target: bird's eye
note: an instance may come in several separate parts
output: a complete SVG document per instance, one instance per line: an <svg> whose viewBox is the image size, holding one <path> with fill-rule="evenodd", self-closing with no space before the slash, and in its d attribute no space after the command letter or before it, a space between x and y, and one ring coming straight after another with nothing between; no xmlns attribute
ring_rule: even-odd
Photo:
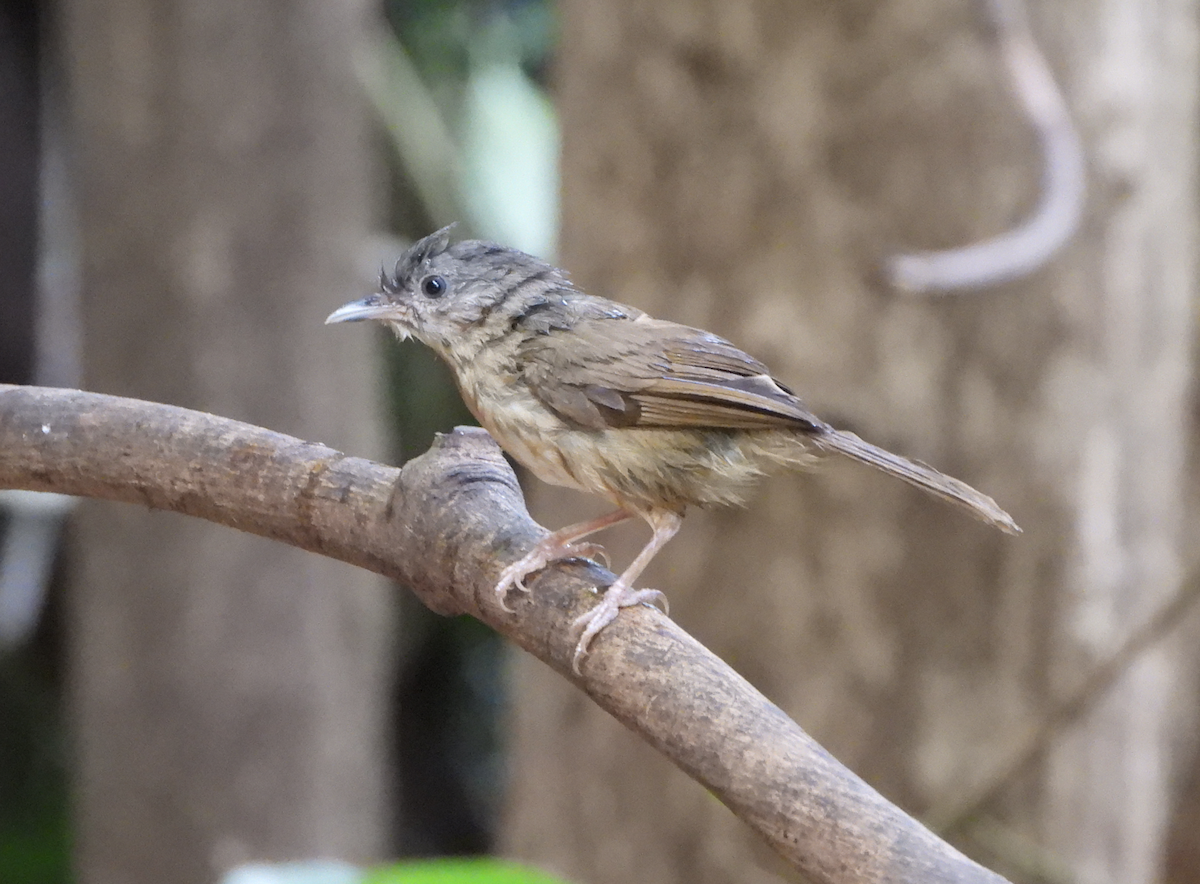
<svg viewBox="0 0 1200 884"><path fill-rule="evenodd" d="M443 277L435 275L424 278L421 284L421 289L426 296L433 298L439 297L445 293L447 289L447 284Z"/></svg>

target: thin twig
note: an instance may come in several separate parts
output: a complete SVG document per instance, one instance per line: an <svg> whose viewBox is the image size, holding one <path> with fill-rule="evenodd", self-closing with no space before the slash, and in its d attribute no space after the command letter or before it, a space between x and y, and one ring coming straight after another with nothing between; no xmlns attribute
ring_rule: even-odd
<svg viewBox="0 0 1200 884"><path fill-rule="evenodd" d="M893 287L915 294L943 294L992 286L1026 276L1045 265L1072 237L1080 224L1086 193L1086 171L1083 144L1050 69L1034 39L1021 0L984 0L995 32L999 51L1016 97L1038 137L1043 159L1039 204L1031 216L1015 228L1000 235L959 248L898 254L885 261L885 274Z"/></svg>
<svg viewBox="0 0 1200 884"><path fill-rule="evenodd" d="M437 228L458 221L466 216L461 190L461 161L459 148L435 100L400 41L393 36L381 35L369 53L356 60L355 69L367 97L389 137L389 141L409 175L422 204Z"/></svg>
<svg viewBox="0 0 1200 884"><path fill-rule="evenodd" d="M1136 659L1177 627L1200 598L1200 572L1193 572L1183 583L1176 594L1140 627L1130 634L1122 645L1106 660L1097 666L1075 691L1055 705L1042 720L1022 737L1015 737L1002 743L1015 747L1008 757L970 794L927 816L931 828L948 838L957 834L973 823L1002 792L1036 763L1064 730L1096 706Z"/></svg>

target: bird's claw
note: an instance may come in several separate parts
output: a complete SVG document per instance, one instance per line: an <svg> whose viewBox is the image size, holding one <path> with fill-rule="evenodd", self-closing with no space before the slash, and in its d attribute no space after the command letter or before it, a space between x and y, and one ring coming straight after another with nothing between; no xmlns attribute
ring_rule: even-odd
<svg viewBox="0 0 1200 884"><path fill-rule="evenodd" d="M530 556L526 556L504 569L495 587L501 608L505 611L511 613L515 610L507 604L507 594L514 589L527 593L530 592L524 581L532 573L545 567L545 562L538 564L527 561Z"/></svg>
<svg viewBox="0 0 1200 884"><path fill-rule="evenodd" d="M669 605L665 594L656 589L635 589L622 585L619 581L607 589L596 606L580 615L572 622L571 633L581 631L572 660L572 668L577 675L581 675L580 662L594 637L616 618L621 608L644 604L653 607L660 607L664 614L669 614Z"/></svg>
<svg viewBox="0 0 1200 884"><path fill-rule="evenodd" d="M512 614L513 610L507 603L508 593L515 589L525 593L530 591L525 582L529 576L543 569L553 562L578 558L589 559L595 557L602 557L607 567L608 561L607 554L599 544L588 542L577 542L564 544L546 545L540 543L521 559L511 564L502 571L495 588L502 609Z"/></svg>

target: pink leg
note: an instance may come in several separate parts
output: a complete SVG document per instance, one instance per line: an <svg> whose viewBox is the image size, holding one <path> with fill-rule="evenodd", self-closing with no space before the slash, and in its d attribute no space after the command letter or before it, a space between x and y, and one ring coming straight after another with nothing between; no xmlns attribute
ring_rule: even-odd
<svg viewBox="0 0 1200 884"><path fill-rule="evenodd" d="M578 675L580 661L591 641L602 629L614 620L621 608L639 604L651 604L661 601L666 610L666 598L661 592L651 589L635 590L633 584L660 549L677 533L682 523L682 516L674 512L663 510L651 510L640 514L653 528L653 536L626 570L605 592L599 604L576 619L572 628L583 629L574 654L573 667Z"/></svg>
<svg viewBox="0 0 1200 884"><path fill-rule="evenodd" d="M506 603L506 595L515 588L528 593L524 581L530 575L544 568L551 562L572 558L589 556L601 551L595 544L578 544L580 540L594 533L632 518L634 513L621 509L595 519L565 527L546 536L524 557L506 568L502 573L495 589L505 610L511 610Z"/></svg>

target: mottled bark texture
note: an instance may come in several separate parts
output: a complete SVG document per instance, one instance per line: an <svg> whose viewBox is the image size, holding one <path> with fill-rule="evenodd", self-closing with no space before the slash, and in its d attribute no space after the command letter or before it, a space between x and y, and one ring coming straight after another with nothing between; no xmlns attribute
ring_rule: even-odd
<svg viewBox="0 0 1200 884"><path fill-rule="evenodd" d="M593 586L613 581L614 575L582 562L543 571L506 611L493 588L501 570L545 534L527 515L515 475L486 431L468 427L438 438L431 450L397 470L264 429L174 407L79 392L0 386L0 486L86 495L193 515L362 566L405 583L432 609L443 614L469 613L497 629L583 689L603 709L697 780L760 834L789 863L818 884L961 882L965 884L1003 884L1003 879L966 859L886 801L826 752L741 677L659 612L647 608L629 609L598 637L577 678L571 670L576 642L569 625L595 598Z"/></svg>
<svg viewBox="0 0 1200 884"><path fill-rule="evenodd" d="M236 415L367 455L379 451L370 339L330 334L320 323L331 307L373 284L358 259L371 226L374 182L369 120L352 69L371 19L365 2L66 0L61 6L81 226L85 386ZM77 523L69 607L77 868L81 884L209 883L233 863L318 855L363 860L382 854L388 825L384 773L390 595L382 582L365 573L202 523L130 509L85 506Z"/></svg>
<svg viewBox="0 0 1200 884"><path fill-rule="evenodd" d="M877 473L831 463L817 475L766 481L745 512L693 513L641 583L666 591L674 615L871 783L912 812L937 816L987 777L1008 746L1174 591L1180 575L1180 517L1195 243L1196 27L1191 3L1124 0L1032 5L1034 29L1063 85L1089 154L1090 205L1081 235L1047 270L991 291L932 300L900 295L877 282L881 258L898 250L954 247L1007 229L1033 206L1042 162L1007 87L980 8L957 0L866 2L567 0L558 75L564 130L564 264L584 288L725 335L768 362L822 416L882 446L930 462L993 495L1027 531L1008 539ZM511 852L592 883L771 881L784 870L715 802L538 667L517 661L513 783L504 843ZM989 808L988 830L1005 835L970 847L1010 870L1048 859L1093 882L1151 882L1157 874L1171 798L1172 738L1194 705L1195 692L1179 692L1181 653L1169 643L1145 653L1093 713L1058 739L1047 760ZM531 506L541 521L558 526L581 514L577 496L537 488Z"/></svg>

